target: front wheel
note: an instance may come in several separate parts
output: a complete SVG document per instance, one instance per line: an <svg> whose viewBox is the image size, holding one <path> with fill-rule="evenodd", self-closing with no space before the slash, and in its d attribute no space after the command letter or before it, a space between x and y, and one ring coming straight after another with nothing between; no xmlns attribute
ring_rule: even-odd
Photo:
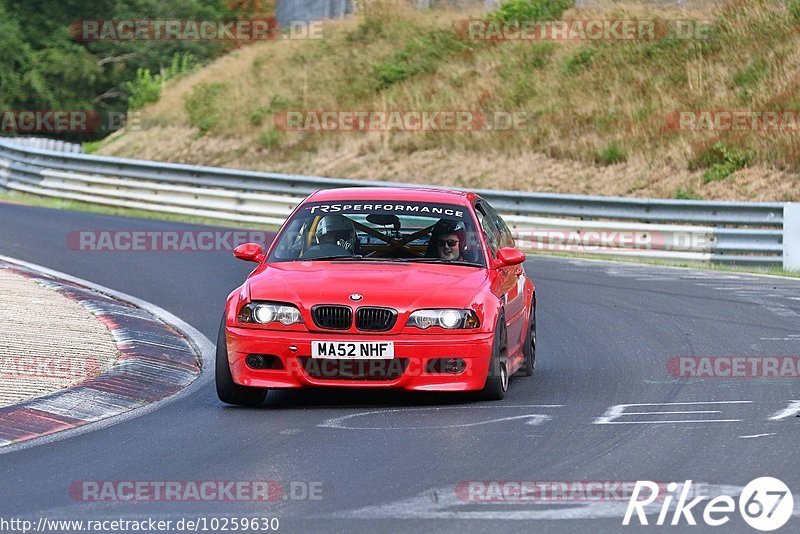
<svg viewBox="0 0 800 534"><path fill-rule="evenodd" d="M220 400L225 403L233 405L246 406L258 406L262 404L267 397L268 389L264 388L256 388L241 386L235 383L232 378L228 358L227 345L225 333L225 322L223 318L217 340L215 378L217 394Z"/></svg>
<svg viewBox="0 0 800 534"><path fill-rule="evenodd" d="M485 385L478 397L483 400L502 400L508 388L509 377L507 368L508 342L504 318L501 316L496 327L489 369Z"/></svg>

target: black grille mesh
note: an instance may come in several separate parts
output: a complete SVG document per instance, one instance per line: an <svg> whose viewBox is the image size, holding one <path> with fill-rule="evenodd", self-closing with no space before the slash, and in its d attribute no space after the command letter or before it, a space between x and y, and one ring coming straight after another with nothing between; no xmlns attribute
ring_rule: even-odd
<svg viewBox="0 0 800 534"><path fill-rule="evenodd" d="M349 329L352 323L352 310L347 306L322 305L312 307L312 317L315 324L320 328L338 330L344 330Z"/></svg>
<svg viewBox="0 0 800 534"><path fill-rule="evenodd" d="M363 331L386 331L391 329L394 325L397 315L395 311L389 308L367 307L362 307L357 310L356 317L356 328Z"/></svg>

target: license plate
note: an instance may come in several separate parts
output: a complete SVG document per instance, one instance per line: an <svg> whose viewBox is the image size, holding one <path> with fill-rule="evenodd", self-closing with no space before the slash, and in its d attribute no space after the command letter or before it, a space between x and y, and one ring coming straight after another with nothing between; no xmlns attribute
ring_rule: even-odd
<svg viewBox="0 0 800 534"><path fill-rule="evenodd" d="M316 358L354 360L381 360L394 358L394 346L393 342L338 342L312 341L312 358Z"/></svg>

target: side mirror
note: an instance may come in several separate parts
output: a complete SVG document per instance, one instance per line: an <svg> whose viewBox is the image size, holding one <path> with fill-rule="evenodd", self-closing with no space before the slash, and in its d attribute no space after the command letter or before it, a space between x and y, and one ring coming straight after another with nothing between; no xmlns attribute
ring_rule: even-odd
<svg viewBox="0 0 800 534"><path fill-rule="evenodd" d="M498 250L497 257L497 267L503 267L512 266L521 264L525 261L526 257L525 253L515 248L509 248L502 248Z"/></svg>
<svg viewBox="0 0 800 534"><path fill-rule="evenodd" d="M261 245L254 243L246 243L238 246L234 249L233 253L236 258L246 261L257 262L261 262L264 258L263 250Z"/></svg>

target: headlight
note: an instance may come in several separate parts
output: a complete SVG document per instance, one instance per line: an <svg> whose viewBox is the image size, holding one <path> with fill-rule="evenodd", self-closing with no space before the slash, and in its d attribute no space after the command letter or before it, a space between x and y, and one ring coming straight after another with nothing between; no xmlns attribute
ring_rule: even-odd
<svg viewBox="0 0 800 534"><path fill-rule="evenodd" d="M425 329L433 326L437 326L446 329L469 329L478 328L480 323L475 312L471 310L455 309L430 309L428 310L419 310L412 313L407 322L407 326Z"/></svg>
<svg viewBox="0 0 800 534"><path fill-rule="evenodd" d="M287 305L264 303L249 303L242 307L238 315L239 322L245 323L266 324L278 322L286 326L303 322L299 310L293 306Z"/></svg>

